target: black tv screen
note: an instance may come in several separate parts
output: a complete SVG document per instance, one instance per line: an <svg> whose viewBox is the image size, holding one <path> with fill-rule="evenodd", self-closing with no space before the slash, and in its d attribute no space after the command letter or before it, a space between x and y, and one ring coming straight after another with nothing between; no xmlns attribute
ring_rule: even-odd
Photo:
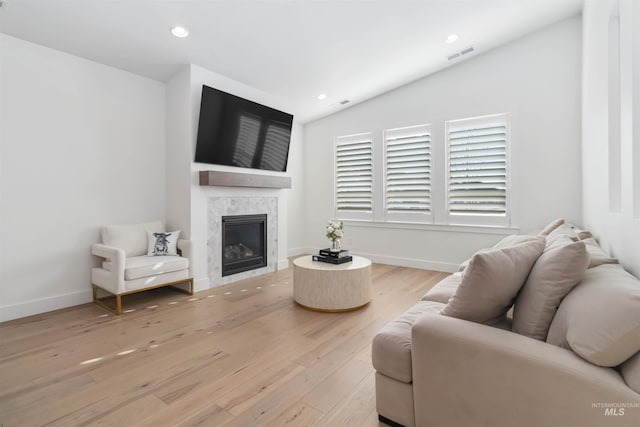
<svg viewBox="0 0 640 427"><path fill-rule="evenodd" d="M293 116L287 113L241 98L225 92L203 85L195 158L195 162L277 171L286 171Z"/></svg>

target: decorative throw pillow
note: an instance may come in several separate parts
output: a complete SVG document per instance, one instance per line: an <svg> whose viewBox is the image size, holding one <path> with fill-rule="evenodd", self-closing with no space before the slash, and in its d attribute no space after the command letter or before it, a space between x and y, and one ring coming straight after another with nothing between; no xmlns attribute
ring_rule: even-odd
<svg viewBox="0 0 640 427"><path fill-rule="evenodd" d="M574 242L568 238L564 238L564 245L543 252L534 264L525 283L521 289L515 301L512 331L539 340L545 340L553 318L562 300L581 279L587 267L589 258L583 242Z"/></svg>
<svg viewBox="0 0 640 427"><path fill-rule="evenodd" d="M557 228L565 223L565 220L562 218L558 218L546 226L539 234L539 235L543 236L547 236L553 231Z"/></svg>
<svg viewBox="0 0 640 427"><path fill-rule="evenodd" d="M577 233L577 237L581 240L584 240L593 237L590 231L581 231Z"/></svg>
<svg viewBox="0 0 640 427"><path fill-rule="evenodd" d="M147 231L148 241L148 247L147 256L177 256L177 242L180 234L180 230L176 231L170 232L155 232Z"/></svg>
<svg viewBox="0 0 640 427"><path fill-rule="evenodd" d="M506 248L486 250L477 253L472 257L468 267L464 271L462 280L455 293L444 308L441 314L449 316L491 325L501 321L512 305L517 294L526 279L533 264L544 249L545 241L543 237L538 237L534 240Z"/></svg>
<svg viewBox="0 0 640 427"><path fill-rule="evenodd" d="M620 265L602 265L596 268L588 269L579 285L574 288L563 300L552 322L547 338L548 343L571 349L576 353L595 365L606 367L618 366L640 350L640 281L627 272Z"/></svg>
<svg viewBox="0 0 640 427"><path fill-rule="evenodd" d="M539 238L538 236L526 235L508 235L502 239L492 247L495 249L499 249L514 246L523 243L538 240ZM468 266L471 259L468 259L461 263L457 271L461 272ZM491 250L491 248L486 249L481 249L475 253L482 252Z"/></svg>
<svg viewBox="0 0 640 427"><path fill-rule="evenodd" d="M547 240L547 245L551 244L556 240L562 238L568 237L574 241L578 241L579 239L577 235L578 232L583 231L579 229L575 226L568 223L565 223L559 226L546 236Z"/></svg>

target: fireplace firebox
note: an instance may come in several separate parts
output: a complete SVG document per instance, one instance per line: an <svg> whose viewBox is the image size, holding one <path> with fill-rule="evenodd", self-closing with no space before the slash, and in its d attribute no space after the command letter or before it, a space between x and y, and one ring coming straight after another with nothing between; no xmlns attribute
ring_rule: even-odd
<svg viewBox="0 0 640 427"><path fill-rule="evenodd" d="M267 266L267 229L266 225L267 217L266 213L256 215L246 215L222 216L222 277Z"/></svg>

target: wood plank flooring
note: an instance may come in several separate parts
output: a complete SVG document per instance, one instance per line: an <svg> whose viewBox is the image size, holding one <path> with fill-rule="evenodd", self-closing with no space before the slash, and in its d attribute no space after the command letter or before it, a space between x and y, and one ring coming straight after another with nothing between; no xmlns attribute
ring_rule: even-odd
<svg viewBox="0 0 640 427"><path fill-rule="evenodd" d="M379 426L375 409L374 370L371 364L371 340L386 322L417 302L425 292L448 274L386 265L373 264L373 299L369 305L358 311L346 313L317 313L299 307L292 299L292 268L186 296L178 291L165 288L124 297L124 315L115 317L92 303L0 324L0 426L69 426L92 425L132 426L332 426Z"/></svg>

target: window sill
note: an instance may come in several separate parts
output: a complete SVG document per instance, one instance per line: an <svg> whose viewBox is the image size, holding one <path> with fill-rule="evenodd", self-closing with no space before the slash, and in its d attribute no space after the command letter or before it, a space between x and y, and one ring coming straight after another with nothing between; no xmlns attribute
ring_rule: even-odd
<svg viewBox="0 0 640 427"><path fill-rule="evenodd" d="M485 234L504 235L517 234L521 231L519 227L490 226L478 225L463 225L441 224L433 224L406 222L388 221L370 221L364 220L342 219L338 218L338 220L342 220L345 224L352 227L391 229L402 229L428 231L451 232L474 233Z"/></svg>

